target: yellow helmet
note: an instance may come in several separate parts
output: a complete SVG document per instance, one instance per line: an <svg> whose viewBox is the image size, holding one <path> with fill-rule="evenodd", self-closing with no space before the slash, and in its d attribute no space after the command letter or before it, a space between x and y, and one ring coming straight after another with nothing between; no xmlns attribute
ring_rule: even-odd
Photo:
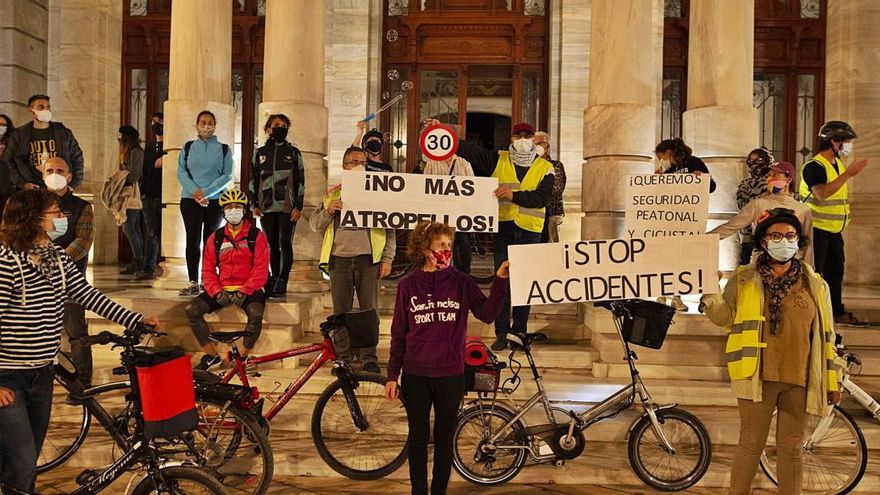
<svg viewBox="0 0 880 495"><path fill-rule="evenodd" d="M241 204L246 206L248 202L247 196L241 191L233 188L226 191L220 196L219 200L219 204L222 208L230 204Z"/></svg>

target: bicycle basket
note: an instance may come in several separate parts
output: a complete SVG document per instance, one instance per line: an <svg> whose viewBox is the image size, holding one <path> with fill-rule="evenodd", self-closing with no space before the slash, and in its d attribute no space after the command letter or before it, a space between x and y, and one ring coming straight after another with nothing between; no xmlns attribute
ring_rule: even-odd
<svg viewBox="0 0 880 495"><path fill-rule="evenodd" d="M190 359L180 347L166 347L162 348L136 348L135 353L135 364L138 380L138 390L141 400L144 423L144 434L147 440L158 437L173 438L186 431L194 430L198 424L198 416L196 410L194 384Z"/></svg>
<svg viewBox="0 0 880 495"><path fill-rule="evenodd" d="M624 302L625 313L622 317L622 330L624 339L633 344L659 350L662 346L676 310L669 306L651 301L633 299Z"/></svg>
<svg viewBox="0 0 880 495"><path fill-rule="evenodd" d="M503 366L493 359L481 365L477 366L465 365L465 380L466 390L472 392L478 392L493 393L499 388L501 381L500 376Z"/></svg>
<svg viewBox="0 0 880 495"><path fill-rule="evenodd" d="M326 321L321 324L321 330L324 335L332 340L337 354L345 354L351 349L370 347L374 347L378 344L379 332L379 317L374 309L329 316Z"/></svg>

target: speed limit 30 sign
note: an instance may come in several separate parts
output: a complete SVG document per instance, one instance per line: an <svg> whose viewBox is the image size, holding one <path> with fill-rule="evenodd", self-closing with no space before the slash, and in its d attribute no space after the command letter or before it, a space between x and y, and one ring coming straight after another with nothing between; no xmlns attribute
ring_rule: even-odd
<svg viewBox="0 0 880 495"><path fill-rule="evenodd" d="M443 124L435 124L425 128L420 137L420 147L422 152L427 158L437 161L442 161L452 157L456 153L460 139L452 128Z"/></svg>

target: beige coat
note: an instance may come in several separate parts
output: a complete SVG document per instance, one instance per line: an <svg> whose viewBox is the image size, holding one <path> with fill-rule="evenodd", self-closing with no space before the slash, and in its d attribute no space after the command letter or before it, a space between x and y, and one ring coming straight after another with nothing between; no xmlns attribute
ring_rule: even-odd
<svg viewBox="0 0 880 495"><path fill-rule="evenodd" d="M137 182L130 185L126 185L126 180L129 174L127 170L118 170L104 184L101 194L102 203L110 210L118 226L123 225L127 218L127 209L142 209L139 186Z"/></svg>

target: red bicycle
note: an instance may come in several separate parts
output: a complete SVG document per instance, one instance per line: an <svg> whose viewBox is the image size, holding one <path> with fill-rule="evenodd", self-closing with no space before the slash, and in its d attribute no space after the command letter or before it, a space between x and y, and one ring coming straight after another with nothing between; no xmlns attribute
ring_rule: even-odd
<svg viewBox="0 0 880 495"><path fill-rule="evenodd" d="M333 340L340 342L339 335L322 327L323 342L297 347L268 355L243 358L235 343L249 332L216 332L211 334L212 339L230 345L229 360L232 365L222 376L206 372L194 372L196 382L229 384L236 376L249 394L242 394L243 398L237 406L263 417L263 427L268 429L268 424L324 364L333 360L336 379L322 392L315 405L311 422L311 433L316 448L322 459L336 472L353 480L374 480L384 477L398 469L406 459L408 444L408 425L404 408L400 401L389 401L384 398L385 377L378 374L355 372L342 360L338 359ZM315 353L315 359L301 375L288 385L269 410L263 413L263 402L256 388L249 384L248 369L263 364Z"/></svg>

